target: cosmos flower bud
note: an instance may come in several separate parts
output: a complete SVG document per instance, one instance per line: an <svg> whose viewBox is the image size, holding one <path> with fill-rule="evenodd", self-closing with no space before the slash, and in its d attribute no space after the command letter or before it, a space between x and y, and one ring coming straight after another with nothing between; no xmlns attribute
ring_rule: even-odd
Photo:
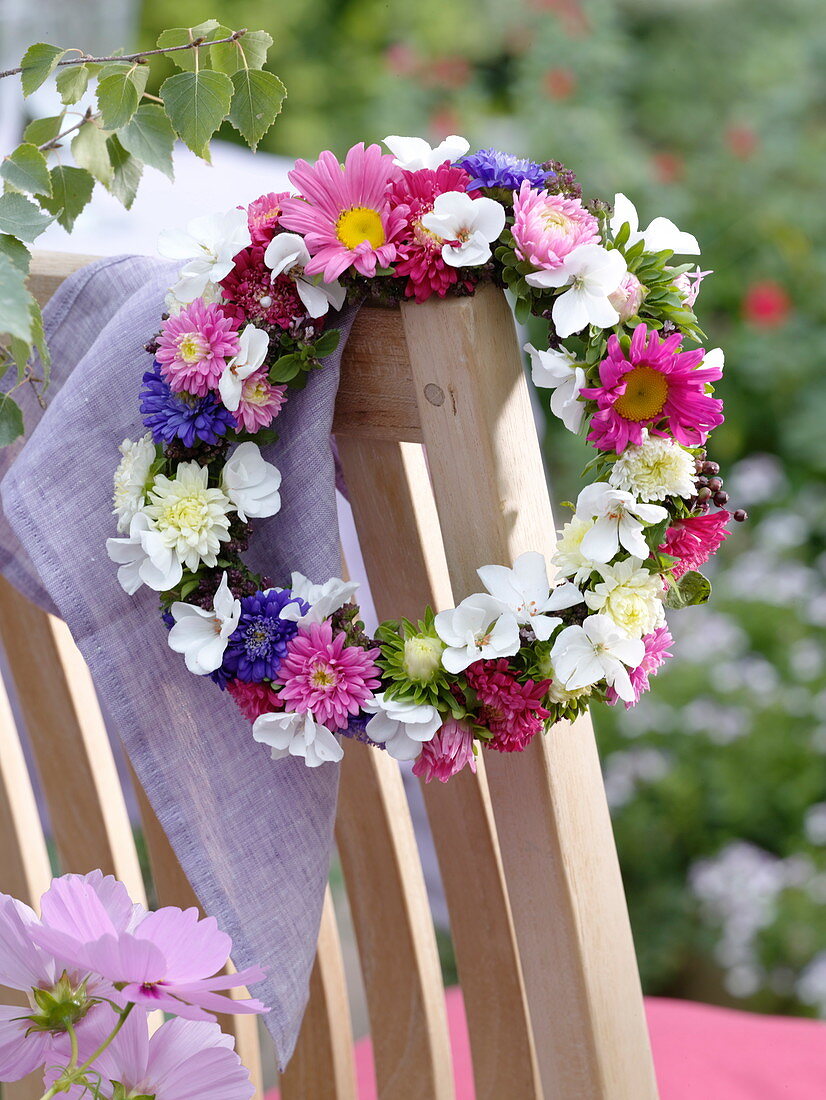
<svg viewBox="0 0 826 1100"><path fill-rule="evenodd" d="M441 667L441 657L444 646L440 638L424 635L415 635L404 642L404 668L410 680L419 683L427 683Z"/></svg>
<svg viewBox="0 0 826 1100"><path fill-rule="evenodd" d="M74 1025L84 1017L95 1002L87 994L85 981L78 986L72 982L65 971L58 980L50 989L36 988L32 990L32 996L37 1010L27 1017L31 1031L65 1032L69 1025Z"/></svg>
<svg viewBox="0 0 826 1100"><path fill-rule="evenodd" d="M619 314L620 322L624 323L637 314L645 297L646 292L645 288L633 273L628 272L616 290L608 295L608 300Z"/></svg>

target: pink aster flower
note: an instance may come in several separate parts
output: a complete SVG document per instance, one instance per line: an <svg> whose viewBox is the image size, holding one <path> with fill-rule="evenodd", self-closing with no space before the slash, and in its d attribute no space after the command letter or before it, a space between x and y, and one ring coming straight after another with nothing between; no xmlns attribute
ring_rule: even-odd
<svg viewBox="0 0 826 1100"><path fill-rule="evenodd" d="M278 224L283 201L291 196L289 192L276 193L270 192L253 201L247 208L249 230L253 245L267 245L273 236Z"/></svg>
<svg viewBox="0 0 826 1100"><path fill-rule="evenodd" d="M347 726L351 715L358 714L362 706L380 685L379 671L374 662L380 651L376 647L368 650L346 644L346 636L342 631L333 636L331 622L325 621L304 626L287 646L287 654L279 667L279 679L284 685L279 695L286 710L295 713L311 712L315 720L334 732Z"/></svg>
<svg viewBox="0 0 826 1100"><path fill-rule="evenodd" d="M164 321L156 355L162 374L174 392L185 391L203 398L211 390L216 389L227 360L239 351L238 332L232 318L227 316L219 305L205 302L199 298L173 316Z"/></svg>
<svg viewBox="0 0 826 1100"><path fill-rule="evenodd" d="M722 509L717 512L679 520L667 529L664 543L660 546L659 550L678 559L672 570L674 577L678 578L690 571L698 569L714 554L729 535L727 527L732 517L728 510Z"/></svg>
<svg viewBox="0 0 826 1100"><path fill-rule="evenodd" d="M295 280L284 274L271 280L272 273L264 262L265 244L255 244L236 255L234 268L221 282L222 295L225 300L221 307L225 314L232 317L239 326L249 322L261 326L265 324L286 329L290 328L294 323L307 317L307 312L298 295Z"/></svg>
<svg viewBox="0 0 826 1100"><path fill-rule="evenodd" d="M647 426L650 433L659 436L671 435L682 445L696 446L704 443L710 431L723 422L722 402L706 393L707 385L723 376L719 364L699 367L707 353L702 349L685 352L680 350L682 337L678 332L664 339L641 323L634 330L627 356L615 334L608 339L606 358L599 365L600 386L580 389L581 396L597 401L598 408L592 419L588 439L597 449L622 453L629 444L639 445L643 438L642 429Z"/></svg>
<svg viewBox="0 0 826 1100"><path fill-rule="evenodd" d="M526 179L514 197L514 224L512 229L518 257L540 269L554 269L560 267L570 252L581 245L601 243L597 219L585 209L580 200L533 189Z"/></svg>
<svg viewBox="0 0 826 1100"><path fill-rule="evenodd" d="M268 381L266 367L249 376L243 381L240 404L234 414L238 427L252 433L269 426L273 419L277 416L287 399L287 385L273 385Z"/></svg>
<svg viewBox="0 0 826 1100"><path fill-rule="evenodd" d="M239 680L233 680L227 683L227 689L234 701L245 718L252 723L262 714L274 712L282 709L283 704L277 692L271 688L269 684L254 682L246 682Z"/></svg>
<svg viewBox="0 0 826 1100"><path fill-rule="evenodd" d="M396 242L405 226L405 213L401 207L390 209L387 192L389 185L400 175L392 156L383 154L377 144L366 147L361 142L349 150L343 168L330 151L323 151L314 166L300 159L288 177L302 197L284 199L280 226L303 235L312 257L305 270L309 275L321 273L327 283L332 282L350 266L363 275L372 278L378 266L388 266L397 256Z"/></svg>
<svg viewBox="0 0 826 1100"><path fill-rule="evenodd" d="M466 674L468 682L482 703L481 720L494 736L486 746L503 752L522 751L542 728L550 713L541 704L550 686L550 680L519 682L510 669L508 659L501 659L477 662L468 668Z"/></svg>
<svg viewBox="0 0 826 1100"><path fill-rule="evenodd" d="M475 774L476 762L473 749L474 741L471 728L466 722L451 719L445 721L432 739L424 744L422 751L412 767L413 773L429 782L435 778L444 783L468 765Z"/></svg>
<svg viewBox="0 0 826 1100"><path fill-rule="evenodd" d="M672 654L669 650L674 641L666 626L662 626L642 639L645 649L645 654L640 665L629 671L629 677L635 696L634 700L625 702L626 709L630 709L638 702L641 695L650 689L649 677L655 674ZM620 699L612 685L606 689L606 702L610 705L615 705Z"/></svg>
<svg viewBox="0 0 826 1100"><path fill-rule="evenodd" d="M442 254L443 239L422 226L421 217L432 211L436 197L449 191L467 192L473 199L481 193L477 190L466 191L471 178L465 170L446 163L435 169L404 170L392 184L389 193L391 209L404 208L406 212L404 237L397 243L396 277L407 277L405 295L421 303L433 294L444 297L448 289L458 281L458 269L445 263Z"/></svg>

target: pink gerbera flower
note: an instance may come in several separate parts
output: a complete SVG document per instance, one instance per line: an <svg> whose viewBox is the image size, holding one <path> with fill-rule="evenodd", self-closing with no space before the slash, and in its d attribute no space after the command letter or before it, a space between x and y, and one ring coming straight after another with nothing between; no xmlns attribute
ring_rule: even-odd
<svg viewBox="0 0 826 1100"><path fill-rule="evenodd" d="M432 739L424 744L422 751L412 767L413 774L429 782L435 778L442 782L446 782L469 764L474 774L476 770L476 762L474 752L474 740L470 726L466 722L451 719L446 720Z"/></svg>
<svg viewBox="0 0 826 1100"><path fill-rule="evenodd" d="M598 408L592 419L588 438L598 449L620 453L630 444L639 445L643 440L642 429L647 426L652 435L666 436L670 433L679 443L688 446L702 445L711 430L723 422L722 402L706 393L707 385L723 376L719 365L699 368L707 352L702 349L686 352L680 351L682 336L677 332L664 339L641 323L635 328L627 354L614 334L608 339L606 358L599 365L600 386L580 389L581 396L597 401Z"/></svg>
<svg viewBox="0 0 826 1100"><path fill-rule="evenodd" d="M654 675L667 659L671 657L670 647L674 642L667 627L663 626L644 637L645 654L640 665L629 671L629 677L635 696L634 700L625 702L626 709L633 707L643 693L650 689L649 676ZM610 705L615 705L619 698L614 688L609 686L606 691L606 702Z"/></svg>
<svg viewBox="0 0 826 1100"><path fill-rule="evenodd" d="M400 175L391 155L382 154L378 145L365 146L361 142L349 150L343 168L330 151L323 151L314 166L300 159L288 177L302 197L283 200L280 224L283 228L302 234L312 257L305 270L309 275L321 273L327 282L332 282L351 265L363 276L374 277L377 266L388 266L396 257L396 242L405 225L405 212L400 206L391 210L388 199L388 185Z"/></svg>
<svg viewBox="0 0 826 1100"><path fill-rule="evenodd" d="M380 651L376 648L366 650L357 646L348 646L343 631L333 636L331 623L327 621L304 626L288 644L286 657L281 661L278 678L284 685L280 695L284 707L295 713L311 712L314 718L334 732L348 726L350 716L358 714L362 706L380 685L379 671L375 663Z"/></svg>
<svg viewBox="0 0 826 1100"><path fill-rule="evenodd" d="M248 225L253 245L261 245L266 246L271 240L278 225L283 201L291 196L289 192L276 193L272 192L264 195L255 200L247 206Z"/></svg>
<svg viewBox="0 0 826 1100"><path fill-rule="evenodd" d="M272 272L264 262L265 245L255 244L236 255L234 259L235 267L220 283L225 301L222 306L224 313L234 318L239 327L249 322L260 326L264 324L287 329L297 321L306 318L307 312L298 295L295 280L286 274L271 280Z"/></svg>
<svg viewBox="0 0 826 1100"><path fill-rule="evenodd" d="M246 378L243 383L240 404L234 415L238 426L251 433L268 426L278 414L286 401L287 385L273 385L268 381L266 368L262 368Z"/></svg>
<svg viewBox="0 0 826 1100"><path fill-rule="evenodd" d="M202 397L216 388L227 361L239 351L238 334L233 319L225 314L219 305L197 299L177 314L164 321L156 355L162 374L174 392L184 391Z"/></svg>
<svg viewBox="0 0 826 1100"><path fill-rule="evenodd" d="M227 682L227 689L244 717L252 724L261 714L270 713L282 709L283 705L277 692L268 683L248 682L237 680Z"/></svg>
<svg viewBox="0 0 826 1100"><path fill-rule="evenodd" d="M678 559L672 570L674 577L679 578L688 572L699 568L716 552L729 533L726 528L732 517L729 511L722 509L717 512L679 520L667 529L664 543L660 546L659 550Z"/></svg>
<svg viewBox="0 0 826 1100"><path fill-rule="evenodd" d="M541 704L550 686L551 680L535 682L530 679L521 684L512 673L507 659L501 659L476 662L466 670L467 681L483 705L480 716L483 723L494 736L487 746L503 752L522 751L542 728L550 713Z"/></svg>
<svg viewBox="0 0 826 1100"><path fill-rule="evenodd" d="M451 191L466 192L471 178L465 170L446 163L436 169L404 170L389 188L391 209L402 208L406 209L404 238L397 243L397 263L395 271L397 277L407 277L405 295L421 303L433 294L444 297L448 289L458 281L458 269L445 263L442 254L443 239L422 226L421 217L432 211L435 198L439 195ZM473 199L479 196L479 190L468 192Z"/></svg>
<svg viewBox="0 0 826 1100"><path fill-rule="evenodd" d="M572 250L584 244L600 243L599 226L596 218L585 209L580 200L549 193L543 190L535 190L526 179L514 197L514 224L512 229L518 257L538 268L551 269L559 267Z"/></svg>

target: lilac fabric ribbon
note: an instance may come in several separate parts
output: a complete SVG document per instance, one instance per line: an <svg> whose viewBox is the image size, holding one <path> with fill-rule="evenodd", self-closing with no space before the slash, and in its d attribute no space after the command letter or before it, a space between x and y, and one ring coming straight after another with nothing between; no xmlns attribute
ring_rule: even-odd
<svg viewBox="0 0 826 1100"><path fill-rule="evenodd" d="M111 495L119 442L143 434L138 405L141 374L152 362L142 345L159 327L165 294L177 267L138 256L99 260L68 278L45 309L45 324L54 365L45 413L25 387L26 442L0 451L0 571L30 599L65 620L89 666L102 703L203 906L233 938L233 960L239 968L258 964L268 975L252 992L272 1007L267 1020L282 1068L292 1054L306 1001L330 859L338 780L335 764L309 770L301 760L271 761L230 699L211 682L188 674L181 657L168 649L156 593L144 588L131 598L121 590L104 541L115 532ZM281 439L263 452L282 471L282 508L274 518L255 522L247 562L282 585L296 569L319 583L341 572L330 435L342 348L356 309L349 309L336 320L343 337L338 351L290 398L276 423Z"/></svg>

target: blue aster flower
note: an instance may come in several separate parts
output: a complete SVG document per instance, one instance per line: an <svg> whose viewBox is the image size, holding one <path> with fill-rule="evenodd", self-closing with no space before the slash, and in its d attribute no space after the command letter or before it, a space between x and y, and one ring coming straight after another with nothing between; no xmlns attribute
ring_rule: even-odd
<svg viewBox="0 0 826 1100"><path fill-rule="evenodd" d="M515 190L527 179L533 187L544 188L548 176L555 175L536 162L492 149L483 149L462 158L455 163L462 168L472 177L467 189L502 187Z"/></svg>
<svg viewBox="0 0 826 1100"><path fill-rule="evenodd" d="M178 437L186 448L193 447L198 440L214 446L229 431L237 427L234 415L211 394L204 397L198 397L184 392L175 393L161 374L157 362L153 370L143 374L143 387L140 393L140 408L145 426L151 430L154 442L158 444L171 443Z"/></svg>
<svg viewBox="0 0 826 1100"><path fill-rule="evenodd" d="M241 599L241 613L237 628L228 639L221 670L226 676L246 682L257 682L276 678L289 641L296 635L298 628L295 621L280 617L287 604L297 604L302 615L309 611L309 604L294 595L288 590L271 590L266 593L260 591Z"/></svg>

